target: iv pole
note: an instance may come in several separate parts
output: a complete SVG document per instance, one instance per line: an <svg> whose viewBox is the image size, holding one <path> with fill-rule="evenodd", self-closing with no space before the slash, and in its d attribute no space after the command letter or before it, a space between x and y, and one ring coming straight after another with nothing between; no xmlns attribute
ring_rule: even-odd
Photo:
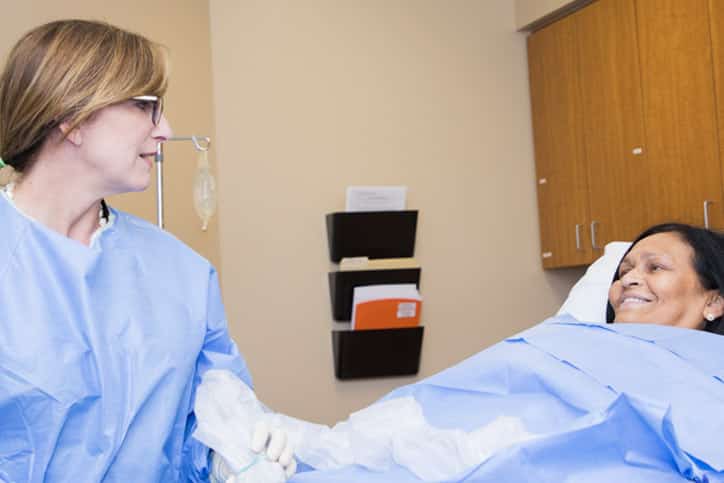
<svg viewBox="0 0 724 483"><path fill-rule="evenodd" d="M162 142L158 143L155 156L156 172L157 176L156 182L157 220L157 224L162 230L164 227L164 219L163 206L164 202L163 195L163 163L164 159L163 148L163 143L175 141L191 141L197 151L208 151L211 144L210 138L206 136L182 136L180 137L171 137ZM200 144L200 141L206 144L204 145Z"/></svg>

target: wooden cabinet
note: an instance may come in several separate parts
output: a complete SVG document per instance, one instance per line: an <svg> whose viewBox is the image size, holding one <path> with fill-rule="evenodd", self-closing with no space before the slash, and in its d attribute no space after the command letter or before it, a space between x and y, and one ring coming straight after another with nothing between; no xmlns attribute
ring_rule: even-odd
<svg viewBox="0 0 724 483"><path fill-rule="evenodd" d="M710 0L709 4L710 10L710 19L712 43L712 54L715 84L716 102L716 111L718 122L719 155L722 186L724 187L724 0ZM712 225L720 230L724 230L724 199L718 206L714 203L707 207L711 220Z"/></svg>
<svg viewBox="0 0 724 483"><path fill-rule="evenodd" d="M703 201L710 200L720 207L722 199L722 185L717 128L715 92L713 72L708 0L636 0L636 11L639 39L647 138L646 155L653 168L651 175L657 176L648 183L652 196L650 223L672 220L699 225L704 225Z"/></svg>
<svg viewBox="0 0 724 483"><path fill-rule="evenodd" d="M591 258L591 246L586 237L586 221L588 217L585 154L583 142L578 58L575 46L575 26L572 18L566 18L533 34L528 40L529 69L538 191L538 202L543 266L547 268L585 264Z"/></svg>
<svg viewBox="0 0 724 483"><path fill-rule="evenodd" d="M547 268L586 264L596 259L608 241L629 240L649 225L669 220L704 225L704 203L708 202L709 224L720 228L724 220L723 175L720 158L720 138L724 142L724 130L717 129L717 111L720 127L724 124L724 54L720 37L724 37L724 0L599 0L569 16L530 35L528 42L536 165L539 181L543 176L546 183L538 185L543 266ZM583 246L571 252L571 239L577 224Z"/></svg>
<svg viewBox="0 0 724 483"><path fill-rule="evenodd" d="M578 47L582 93L582 112L589 188L588 193L590 212L589 226L595 239L594 256L600 256L602 247L610 241L633 239L649 222L651 171L648 166L645 148L646 144L634 4L631 0L607 0L594 3L572 15L579 31L575 42Z"/></svg>

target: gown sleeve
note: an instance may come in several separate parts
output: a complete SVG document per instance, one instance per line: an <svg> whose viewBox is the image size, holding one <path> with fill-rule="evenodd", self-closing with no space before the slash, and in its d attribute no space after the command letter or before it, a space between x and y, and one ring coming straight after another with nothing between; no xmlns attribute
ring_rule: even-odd
<svg viewBox="0 0 724 483"><path fill-rule="evenodd" d="M200 383L202 375L209 369L223 369L228 370L235 374L250 387L253 387L251 377L246 364L236 345L229 335L225 312L221 297L217 273L211 267L209 278L206 317L206 332L202 348L197 359L194 379L192 383L191 402L187 419L183 451L183 472L186 476L185 480L195 482L208 482L210 467L210 449L192 437L197 425L193 411L196 389Z"/></svg>

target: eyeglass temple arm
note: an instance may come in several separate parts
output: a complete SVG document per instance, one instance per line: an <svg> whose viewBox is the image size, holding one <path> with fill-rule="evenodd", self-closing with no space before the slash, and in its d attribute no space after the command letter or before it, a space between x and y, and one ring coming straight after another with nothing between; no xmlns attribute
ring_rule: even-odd
<svg viewBox="0 0 724 483"><path fill-rule="evenodd" d="M209 151L211 144L210 136L181 136L179 137L172 137L158 143L155 154L156 174L156 194L157 216L157 224L159 228L164 229L164 201L163 178L163 163L164 159L163 148L163 143L175 141L191 141L197 151Z"/></svg>

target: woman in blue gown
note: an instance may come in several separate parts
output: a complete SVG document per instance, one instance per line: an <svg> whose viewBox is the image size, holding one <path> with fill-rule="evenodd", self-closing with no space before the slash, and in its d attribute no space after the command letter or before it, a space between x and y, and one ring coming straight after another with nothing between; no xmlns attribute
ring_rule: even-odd
<svg viewBox="0 0 724 483"><path fill-rule="evenodd" d="M139 35L100 22L71 20L50 22L27 33L13 48L0 78L0 166L15 179L0 194L0 447L0 481L19 482L106 481L110 482L207 481L210 475L210 450L191 437L196 424L193 412L194 391L204 372L212 368L228 369L251 386L249 371L228 333L216 272L208 262L170 234L138 218L109 207L103 199L111 195L144 190L149 184L156 145L171 136L171 129L162 109L167 86L167 60L164 48Z"/></svg>

